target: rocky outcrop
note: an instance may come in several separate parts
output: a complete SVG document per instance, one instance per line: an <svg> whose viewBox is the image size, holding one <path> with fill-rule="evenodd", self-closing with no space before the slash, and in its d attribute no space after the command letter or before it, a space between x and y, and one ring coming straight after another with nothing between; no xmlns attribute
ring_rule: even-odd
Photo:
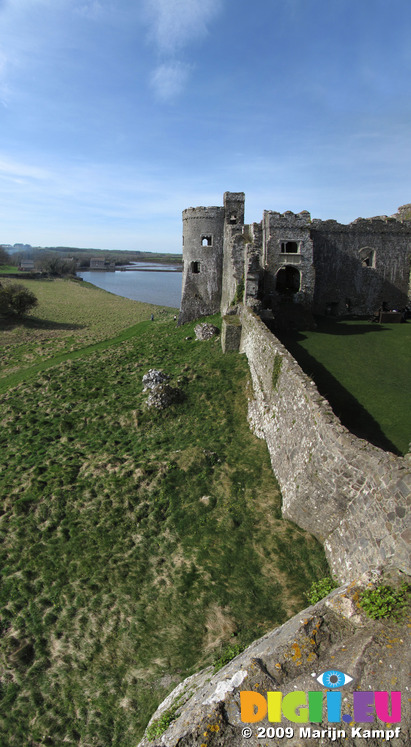
<svg viewBox="0 0 411 747"><path fill-rule="evenodd" d="M148 391L150 392L147 398L146 404L148 408L154 407L155 409L162 410L168 407L172 404L181 400L182 396L182 392L179 388L171 386L168 382L171 378L161 370L151 369L144 375L142 380L143 384L143 391Z"/></svg>
<svg viewBox="0 0 411 747"><path fill-rule="evenodd" d="M159 410L163 410L181 399L181 393L179 389L166 384L162 384L153 388L148 396L146 404L148 408L154 407Z"/></svg>
<svg viewBox="0 0 411 747"><path fill-rule="evenodd" d="M410 706L408 696L407 652L409 645L407 621L384 623L373 620L365 615L358 603L360 591L377 580L375 575L369 573L356 582L344 585L316 604L306 609L281 626L255 642L215 675L211 666L182 682L163 702L151 719L148 730L139 747L229 747L284 745L288 747L316 746L336 744L346 747L361 747L364 743L372 747L388 742L395 747L410 745ZM306 723L297 723L282 716L281 721L269 721L266 716L256 723L247 723L241 719L240 692L250 691L257 700L269 692L297 693L295 720L307 716ZM390 723L388 718L383 721L377 717L373 705L368 706L373 720L354 719L353 706L354 694L358 691L366 692L367 703L374 703L373 691L402 692L402 714L400 722ZM308 691L323 694L321 715L300 711L298 706L305 706ZM326 690L334 693L341 692L341 714L334 722L327 707ZM333 690L323 684L322 674L337 669L346 683ZM285 739L284 731L275 732L278 727L287 728L292 735ZM371 730L380 732L377 736L371 737ZM370 730L370 736L364 735L364 730Z"/></svg>
<svg viewBox="0 0 411 747"><path fill-rule="evenodd" d="M160 369L150 369L142 378L143 387L143 391L151 390L159 386L164 384L169 381L170 377L166 374Z"/></svg>
<svg viewBox="0 0 411 747"><path fill-rule="evenodd" d="M203 341L208 340L219 333L219 331L217 327L209 323L202 323L195 326L194 330L195 334L197 340Z"/></svg>

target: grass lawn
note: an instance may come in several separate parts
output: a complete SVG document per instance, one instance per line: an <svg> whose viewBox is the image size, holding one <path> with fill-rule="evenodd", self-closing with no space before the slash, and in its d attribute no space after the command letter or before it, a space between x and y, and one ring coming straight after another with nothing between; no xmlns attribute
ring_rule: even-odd
<svg viewBox="0 0 411 747"><path fill-rule="evenodd" d="M373 324L364 320L352 320L336 321L319 318L316 331L305 331L292 336L282 337L284 343L296 358L306 373L312 376L320 391L330 402L334 411L346 426L355 434L383 448L398 454L407 453L411 437L411 322L404 324Z"/></svg>
<svg viewBox="0 0 411 747"><path fill-rule="evenodd" d="M19 272L18 268L14 265L1 265L0 268L0 275L5 274L10 274L12 273L17 275L20 273Z"/></svg>
<svg viewBox="0 0 411 747"><path fill-rule="evenodd" d="M186 675L222 656L225 645L244 645L307 605L304 595L312 581L328 574L323 551L316 539L280 517L280 497L265 444L251 434L246 417L249 374L245 356L222 353L219 339L196 343L192 323L178 329L168 313L157 313L154 321L134 325L131 335L104 342L99 340L73 358L35 372L36 356L28 379L0 395L1 420L0 439L0 552L2 613L0 651L3 670L0 710L0 744L16 747L26 744L134 747L158 702ZM182 391L182 400L163 412L148 410L141 377L151 368L162 368ZM115 334L110 315L102 315L112 297L101 290L101 327ZM55 322L52 312L44 308L45 318ZM138 303L129 301L134 313L138 314ZM68 323L62 311L59 323ZM90 292L90 305L98 297ZM75 294L79 286L68 284Z"/></svg>
<svg viewBox="0 0 411 747"><path fill-rule="evenodd" d="M2 357L0 379L27 368L58 356L118 335L127 328L141 321L149 319L151 313L169 315L175 311L167 307L163 308L127 299L106 292L88 283L63 279L52 280L18 280L38 297L39 305L23 320L0 318L0 346L2 350ZM4 279L3 284L12 283L12 279Z"/></svg>

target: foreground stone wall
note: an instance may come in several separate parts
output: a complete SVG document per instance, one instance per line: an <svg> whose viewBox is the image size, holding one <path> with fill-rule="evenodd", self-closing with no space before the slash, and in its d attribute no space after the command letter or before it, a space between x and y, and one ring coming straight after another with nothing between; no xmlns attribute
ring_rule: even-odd
<svg viewBox="0 0 411 747"><path fill-rule="evenodd" d="M256 435L265 439L270 455L273 470L280 485L283 498L283 515L314 534L324 545L333 575L341 581L353 579L368 569L392 565L407 573L411 573L409 546L411 535L409 506L411 495L410 457L397 457L353 436L340 422L325 399L320 396L314 384L280 342L252 312L245 308L242 312L242 335L241 350L247 355L254 389L249 402L249 422Z"/></svg>

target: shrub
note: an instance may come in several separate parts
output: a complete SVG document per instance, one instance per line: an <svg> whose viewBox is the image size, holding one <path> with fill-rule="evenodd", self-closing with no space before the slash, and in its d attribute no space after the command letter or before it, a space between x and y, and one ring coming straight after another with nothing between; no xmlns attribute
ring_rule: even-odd
<svg viewBox="0 0 411 747"><path fill-rule="evenodd" d="M331 577L325 577L315 582L313 582L308 593L306 595L308 600L311 605L315 604L322 599L328 595L333 589L337 588L337 585Z"/></svg>
<svg viewBox="0 0 411 747"><path fill-rule="evenodd" d="M146 730L146 735L147 739L151 741L155 739L156 737L161 736L175 718L175 713L173 709L169 709L158 719L153 722Z"/></svg>
<svg viewBox="0 0 411 747"><path fill-rule="evenodd" d="M233 659L241 653L242 653L246 646L239 644L230 644L223 649L220 656L214 659L214 673L218 672L218 671Z"/></svg>
<svg viewBox="0 0 411 747"><path fill-rule="evenodd" d="M6 314L14 313L21 316L29 311L38 304L35 294L23 285L13 283L6 286L0 286L0 313Z"/></svg>
<svg viewBox="0 0 411 747"><path fill-rule="evenodd" d="M61 277L69 275L75 275L77 264L75 260L71 261L70 262L62 258L53 256L43 258L40 264L42 270L46 272L53 277Z"/></svg>
<svg viewBox="0 0 411 747"><path fill-rule="evenodd" d="M168 709L157 719L150 724L147 729L145 735L149 741L151 741L160 736L166 731L169 726L177 717L177 712L184 702L188 700L191 695L184 690L178 698L174 702L172 706Z"/></svg>
<svg viewBox="0 0 411 747"><path fill-rule="evenodd" d="M374 619L389 618L397 619L401 617L408 603L409 587L405 582L398 589L385 585L381 585L373 589L366 589L361 595L359 602L361 607L369 617Z"/></svg>

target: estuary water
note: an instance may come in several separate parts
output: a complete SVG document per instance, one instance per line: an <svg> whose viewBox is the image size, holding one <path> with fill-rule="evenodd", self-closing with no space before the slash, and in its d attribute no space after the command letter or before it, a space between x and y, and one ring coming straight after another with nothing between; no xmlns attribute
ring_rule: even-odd
<svg viewBox="0 0 411 747"><path fill-rule="evenodd" d="M180 308L182 283L182 274L178 266L174 266L140 262L129 265L122 270L109 271L87 270L77 272L78 276L100 288L123 297L148 303L176 308Z"/></svg>

